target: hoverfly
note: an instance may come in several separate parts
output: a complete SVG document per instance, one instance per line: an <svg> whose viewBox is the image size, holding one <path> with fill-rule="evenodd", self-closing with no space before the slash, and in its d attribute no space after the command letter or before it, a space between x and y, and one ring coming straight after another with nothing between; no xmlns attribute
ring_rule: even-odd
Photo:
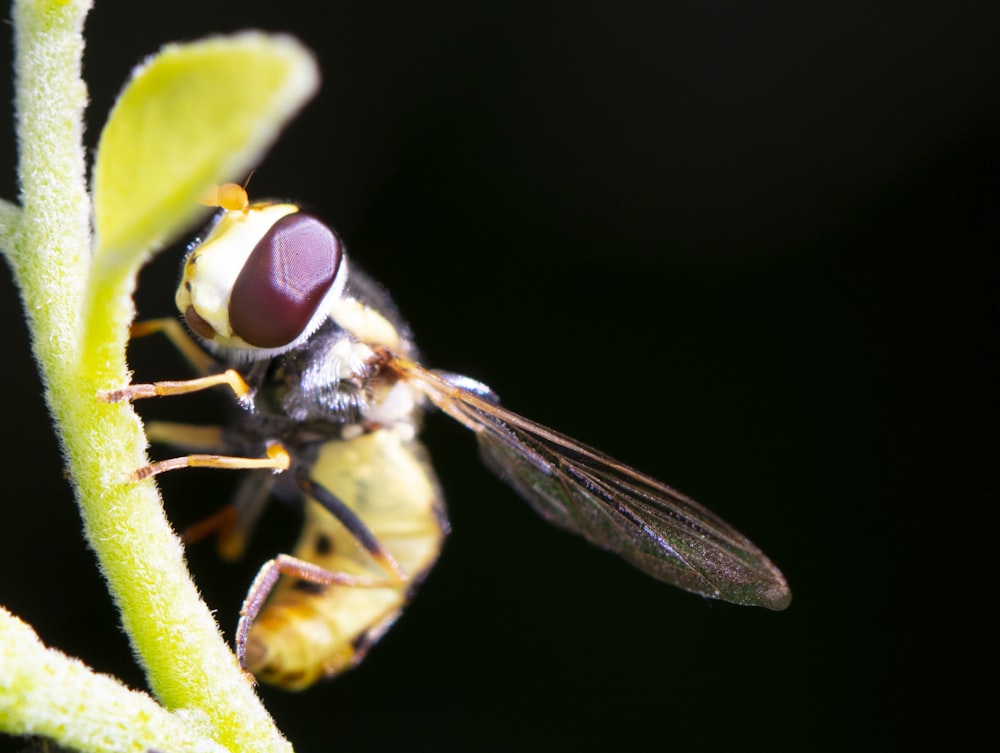
<svg viewBox="0 0 1000 753"><path fill-rule="evenodd" d="M385 291L349 263L341 239L321 221L291 202L249 202L241 187L228 184L213 203L221 208L205 236L188 250L175 300L193 340L174 318L137 324L133 334L165 333L202 374L195 380L130 385L102 396L113 401L191 392L222 384L231 387L245 411L227 428L206 428L164 423L150 425L150 439L206 451L154 463L133 473L134 481L174 468L195 466L252 469L227 513L207 524L219 533L221 551L237 556L270 494L298 494L306 499L304 530L292 556L280 555L263 566L244 601L236 636L236 652L243 666L266 682L295 690L356 665L396 618L438 556L448 525L439 486L417 435L421 413L428 402L475 432L483 460L545 519L615 553L653 577L707 597L779 610L788 606L792 595L781 573L753 543L699 503L592 448L507 410L489 388L473 379L422 367L409 330Z"/></svg>

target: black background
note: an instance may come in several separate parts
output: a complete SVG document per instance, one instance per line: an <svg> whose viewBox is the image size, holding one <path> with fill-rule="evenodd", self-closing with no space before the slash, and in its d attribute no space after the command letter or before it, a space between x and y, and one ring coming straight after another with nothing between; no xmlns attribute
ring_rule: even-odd
<svg viewBox="0 0 1000 753"><path fill-rule="evenodd" d="M252 179L253 196L289 196L308 203L342 233L357 262L388 286L411 323L430 365L470 374L492 385L509 407L588 442L693 494L751 536L785 572L796 596L783 614L713 603L672 589L544 524L478 464L472 438L437 415L425 434L449 500L455 533L416 601L359 670L301 694L260 691L297 750L667 750L912 748L917 741L959 743L978 720L969 689L980 651L963 630L994 587L970 534L997 503L995 489L975 474L993 460L982 394L997 333L986 317L995 294L1000 166L1000 58L996 51L997 17L973 5L889 2L848 8L839 3L340 3L176 2L98 3L88 22L89 148L131 66L165 42L249 27L293 32L317 53L325 80L320 95L291 126ZM6 372L0 603L35 626L45 641L141 687L143 682L86 546L41 398L14 288L6 275L0 291ZM207 544L188 550L197 581L230 636L239 602L259 562L295 540L296 513L275 506L246 563L222 565ZM194 471L163 479L169 513L181 528L225 502L234 480L220 472ZM176 248L146 269L139 292L140 316L170 315L180 253ZM160 342L135 346L132 362L141 380L184 376L184 364ZM143 407L143 413L208 421L225 413L216 394ZM15 197L13 134L0 117L1 195Z"/></svg>

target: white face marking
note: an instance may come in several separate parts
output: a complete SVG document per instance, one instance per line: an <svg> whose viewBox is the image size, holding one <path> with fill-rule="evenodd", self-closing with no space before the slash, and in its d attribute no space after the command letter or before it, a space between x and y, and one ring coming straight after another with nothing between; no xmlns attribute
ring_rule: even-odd
<svg viewBox="0 0 1000 753"><path fill-rule="evenodd" d="M226 211L212 228L205 240L191 251L185 262L181 281L174 300L183 316L191 309L215 332L209 337L193 328L206 347L213 352L224 352L229 356L250 361L272 357L301 345L329 316L329 311L342 294L348 275L346 257L342 257L335 281L310 322L296 339L280 347L262 348L249 344L233 332L229 317L230 297L237 278L255 247L278 220L300 210L295 204L260 204L251 206L245 211Z"/></svg>
<svg viewBox="0 0 1000 753"><path fill-rule="evenodd" d="M256 245L277 220L299 210L292 204L274 204L260 207L252 207L245 211L226 211L212 228L207 238L191 252L185 261L182 278L175 297L175 302L182 315L191 306L222 338L233 338L228 313L229 299L237 277Z"/></svg>

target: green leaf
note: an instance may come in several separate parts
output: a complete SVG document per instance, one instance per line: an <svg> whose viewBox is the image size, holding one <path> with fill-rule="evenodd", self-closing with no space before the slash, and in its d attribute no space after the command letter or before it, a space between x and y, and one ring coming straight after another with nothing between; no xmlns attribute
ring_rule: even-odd
<svg viewBox="0 0 1000 753"><path fill-rule="evenodd" d="M169 45L138 67L114 107L99 141L93 183L97 261L103 266L123 264L136 269L148 255L184 231L199 210L198 201L213 184L239 178L260 159L287 120L310 98L318 86L319 76L312 54L291 37L249 32L227 37L214 37L193 43Z"/></svg>

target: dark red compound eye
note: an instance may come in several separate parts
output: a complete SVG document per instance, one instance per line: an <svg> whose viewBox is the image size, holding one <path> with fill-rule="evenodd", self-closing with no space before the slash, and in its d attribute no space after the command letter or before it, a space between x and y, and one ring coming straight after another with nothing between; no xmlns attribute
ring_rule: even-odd
<svg viewBox="0 0 1000 753"><path fill-rule="evenodd" d="M234 333L253 346L264 348L276 348L289 344L301 335L334 282L343 254L339 238L324 224L311 215L296 213L280 218L258 242L239 274L232 290L229 306L229 320Z"/></svg>

